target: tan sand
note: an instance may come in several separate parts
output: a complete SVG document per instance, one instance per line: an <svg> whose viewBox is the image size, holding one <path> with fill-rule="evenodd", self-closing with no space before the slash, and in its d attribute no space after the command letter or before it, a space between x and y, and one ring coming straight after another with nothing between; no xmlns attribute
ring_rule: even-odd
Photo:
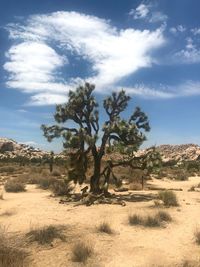
<svg viewBox="0 0 200 267"><path fill-rule="evenodd" d="M88 261L87 266L125 267L174 266L185 259L196 260L200 259L200 246L196 245L194 239L194 232L200 220L200 192L187 192L190 187L199 183L200 177L192 177L188 181L180 182L165 180L154 180L150 183L159 187L174 188L181 188L184 190L176 192L181 207L168 208L164 209L172 215L173 222L167 224L165 228L159 228L153 229L128 225L128 216L130 213L147 214L156 212L158 208L153 207L153 201L128 203L125 207L114 205L94 205L89 207L83 206L74 207L73 203L67 204L59 204L57 199L50 197L50 192L41 190L31 185L27 185L27 192L21 193L4 193L4 200L0 200L0 220L0 224L6 226L10 232L16 232L22 235L28 232L30 228L53 224L63 224L67 226L65 233L67 237L66 243L58 240L53 242L52 246L40 246L37 244L29 244L28 248L32 253L30 267L57 267L84 266L80 264L72 262L71 257L71 249L73 245L78 239L83 239L91 243L95 250L95 254L92 259ZM108 235L96 232L96 228L101 221L109 221L116 234ZM9 215L1 215L6 212L13 213ZM155 190L150 193L156 193Z"/></svg>

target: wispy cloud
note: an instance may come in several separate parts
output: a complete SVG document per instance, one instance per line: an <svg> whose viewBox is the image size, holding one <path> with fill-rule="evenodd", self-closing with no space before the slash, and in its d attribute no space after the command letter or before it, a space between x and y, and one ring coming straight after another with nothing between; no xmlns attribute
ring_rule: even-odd
<svg viewBox="0 0 200 267"><path fill-rule="evenodd" d="M172 33L175 34L179 33L183 33L188 29L186 27L180 24L181 25L174 26L176 27L172 27L168 30Z"/></svg>
<svg viewBox="0 0 200 267"><path fill-rule="evenodd" d="M184 48L177 52L175 54L174 60L180 63L192 64L196 63L200 63L200 48L194 43L193 39L189 37L189 38L186 39L186 44Z"/></svg>
<svg viewBox="0 0 200 267"><path fill-rule="evenodd" d="M168 16L159 10L158 11L156 5L150 4L146 4L142 2L142 3L138 5L135 9L131 9L129 13L130 16L134 18L132 19L139 20L145 20L151 23L164 22L168 19Z"/></svg>
<svg viewBox="0 0 200 267"><path fill-rule="evenodd" d="M107 92L108 89L113 90L120 80L140 69L144 67L149 67L153 64L152 51L162 46L165 42L163 34L162 27L154 31L145 30L143 31L131 28L122 30L112 26L110 22L94 16L89 16L75 12L57 12L46 15L35 15L30 17L22 24L11 24L7 26L10 37L14 43L7 53L8 60L3 67L10 73L7 86L32 94L29 104L39 105L61 103L66 100L66 93L76 84L82 80L78 77L71 77L67 80L63 80L63 76L60 72L61 68L73 63L67 58L74 58L70 56L77 55L91 64L91 68L90 75L84 78L95 83L98 91ZM145 10L141 12L141 16L145 16Z"/></svg>
<svg viewBox="0 0 200 267"><path fill-rule="evenodd" d="M179 84L172 86L160 85L150 86L142 84L139 84L133 87L126 87L124 88L128 93L132 95L136 95L145 98L143 97L150 99L150 98L155 99L155 98L162 99L167 99L181 97L200 95L200 82L196 82L192 81L188 80L190 81L185 81Z"/></svg>

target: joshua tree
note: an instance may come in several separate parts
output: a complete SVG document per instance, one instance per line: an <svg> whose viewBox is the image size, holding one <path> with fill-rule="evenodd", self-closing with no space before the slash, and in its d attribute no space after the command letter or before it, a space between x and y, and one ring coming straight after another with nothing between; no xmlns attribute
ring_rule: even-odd
<svg viewBox="0 0 200 267"><path fill-rule="evenodd" d="M148 156L135 157L134 154L146 139L145 132L150 130L150 128L147 116L137 107L130 117L126 120L121 117L121 114L126 108L130 99L126 94L124 90L113 93L103 101L103 106L108 118L100 131L98 105L93 94L95 86L86 82L84 86L80 86L74 91L69 91L68 103L56 106L56 112L54 116L57 125L49 126L42 125L41 127L47 140L50 141L55 138L63 137L63 142L64 148L70 150L71 161L74 165L69 170L69 176L75 181L82 182L85 178L87 169L88 155L92 155L94 167L92 176L90 178L90 191L94 193L101 193L100 184L101 179L104 179L104 185L109 184L109 180L111 173L114 176L112 169L117 166L124 165L129 165L136 168L145 166L145 159ZM126 157L118 163L108 162L104 170L101 169L102 158L108 146L112 147L121 146Z"/></svg>

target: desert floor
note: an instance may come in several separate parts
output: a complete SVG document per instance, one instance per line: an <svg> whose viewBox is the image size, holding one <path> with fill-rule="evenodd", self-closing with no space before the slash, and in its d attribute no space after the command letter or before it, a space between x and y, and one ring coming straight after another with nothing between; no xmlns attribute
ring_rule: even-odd
<svg viewBox="0 0 200 267"><path fill-rule="evenodd" d="M90 243L93 247L95 252L91 259L87 262L86 266L126 267L175 266L185 260L198 260L200 257L200 247L195 243L194 236L194 232L200 221L200 192L187 192L191 185L197 185L200 181L200 177L192 177L187 181L181 182L165 180L152 180L151 184L167 188L181 188L184 190L176 192L180 205L179 207L169 208L163 208L172 215L173 221L169 223L163 228L150 228L138 226L130 226L128 223L128 215L133 213L142 214L153 214L160 208L154 207L154 201L127 202L127 206L112 205L74 206L72 203L68 204L59 204L58 199L50 197L50 192L38 189L33 185L28 185L25 193L4 193L4 200L0 200L0 224L6 227L8 231L20 235L22 238L30 229L41 226L53 224L60 225L66 225L66 243L59 240L54 241L50 246L42 246L35 243L24 245L31 253L29 258L31 267L58 267L83 266L79 263L72 262L71 249L76 241L83 240ZM111 235L98 233L96 228L103 220L110 223L115 233ZM133 194L147 194L152 193L156 195L157 191L132 191Z"/></svg>

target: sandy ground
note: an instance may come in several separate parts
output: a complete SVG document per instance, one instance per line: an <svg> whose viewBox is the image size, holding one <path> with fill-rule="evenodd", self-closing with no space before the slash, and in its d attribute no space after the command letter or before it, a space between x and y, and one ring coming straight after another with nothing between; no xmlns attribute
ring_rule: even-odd
<svg viewBox="0 0 200 267"><path fill-rule="evenodd" d="M130 202L124 207L116 205L94 205L89 207L81 206L74 207L74 204L59 204L57 199L50 197L50 192L41 190L32 185L27 185L27 191L23 193L4 193L4 200L0 200L0 225L6 226L10 232L14 232L23 236L32 228L51 224L66 225L65 233L67 237L66 242L55 240L51 246L40 246L34 243L27 246L29 251L31 251L30 262L30 267L44 267L42 266L54 267L83 266L80 264L72 262L71 257L71 247L79 240L84 240L89 243L94 247L95 253L93 257L88 261L87 265L93 267L101 266L116 267L125 267L174 266L184 260L198 260L200 257L200 247L195 244L194 239L194 232L200 221L200 192L187 192L191 185L197 185L200 181L200 177L192 177L188 181L180 182L165 180L153 180L151 183L160 187L173 188L181 188L184 190L176 192L181 207L166 208L174 220L165 227L153 229L128 225L128 215L132 213L142 214L147 213L151 214L159 210L154 205L153 201ZM109 221L115 232L112 236L96 232L96 227L103 221ZM3 216L4 212L11 212L12 214ZM150 193L140 191L139 193ZM156 191L149 192L156 194ZM137 190L133 193L138 194Z"/></svg>

